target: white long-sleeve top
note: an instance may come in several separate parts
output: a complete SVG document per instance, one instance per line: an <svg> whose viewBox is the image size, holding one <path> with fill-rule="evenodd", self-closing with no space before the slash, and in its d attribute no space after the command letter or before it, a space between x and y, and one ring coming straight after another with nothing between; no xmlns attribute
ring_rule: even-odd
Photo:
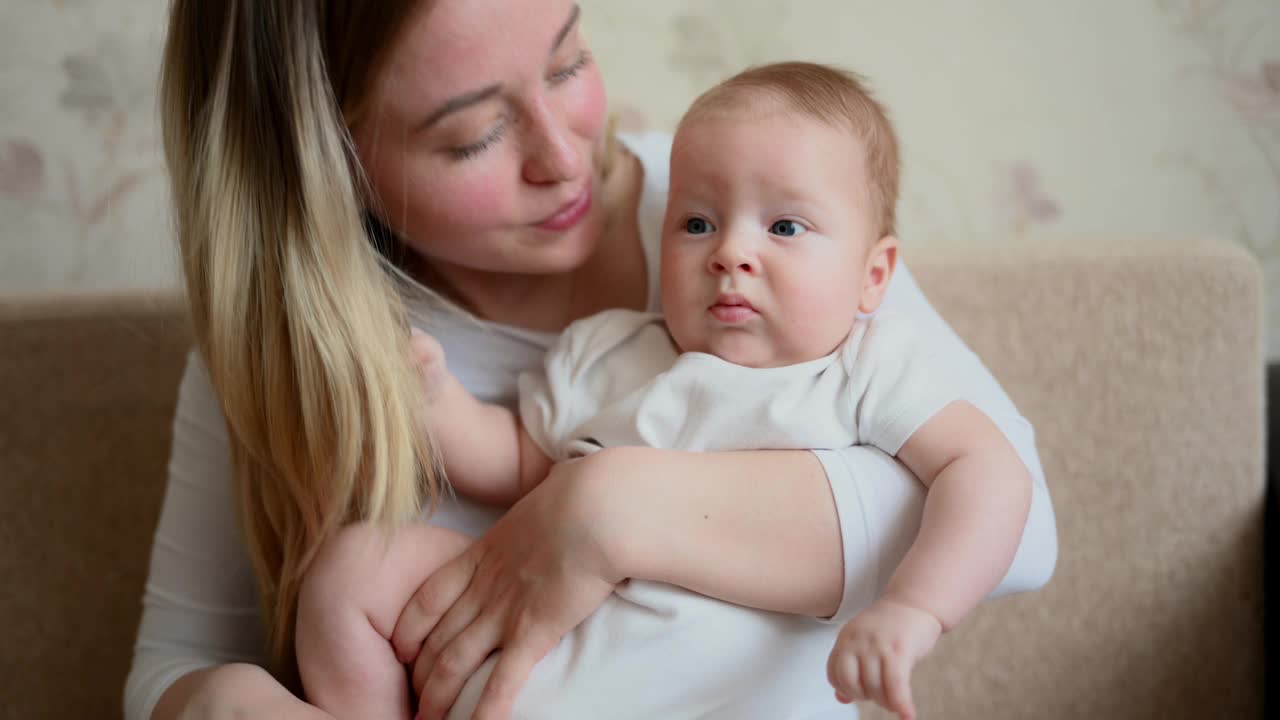
<svg viewBox="0 0 1280 720"><path fill-rule="evenodd" d="M179 389L168 483L155 536L141 622L124 700L126 720L148 720L160 696L175 680L192 671L229 662L265 662L265 638L251 563L237 524L233 500L230 455L224 418L202 360L193 352ZM665 635L666 650L658 655L650 677L630 685L631 698L610 687L608 698L598 698L591 668L573 662L575 643L589 642L588 633L574 631L534 672L518 706L526 718L571 716L572 709L629 708L679 709L686 717L735 718L758 703L783 703L790 718L849 717L849 708L835 705L825 681L825 657L841 624L879 596L916 535L924 503L924 488L898 461L872 446L813 451L827 472L842 534L845 584L840 608L831 619L795 618L792 624L807 640L790 648L785 672L772 672L767 688L723 687L711 703L706 695L717 679L691 672L712 669L715 658L676 633ZM1037 589L1049 580L1057 560L1056 524L1030 424L1022 417L992 375L928 303L905 265L900 264L881 309L907 315L914 326L941 344L946 362L1009 440L1032 474L1034 485L1030 516L1012 567L993 596ZM557 336L476 320L445 303L420 300L412 307L415 324L442 342L452 370L467 389L482 400L515 406L519 373L537 368ZM621 138L644 166L645 178L638 219L648 267L649 311L658 311L658 252L666 195L670 136L656 134ZM500 511L461 499L446 502L426 522L479 536L499 517ZM762 634L754 644L739 641L735 653L752 646L759 657L733 659L778 668L771 638ZM473 681L455 708L454 717L466 717L465 707L479 685ZM640 648L656 641L647 635L619 646ZM745 611L727 603L719 603L725 614ZM640 654L618 662L643 663ZM608 614L610 599L598 614Z"/></svg>

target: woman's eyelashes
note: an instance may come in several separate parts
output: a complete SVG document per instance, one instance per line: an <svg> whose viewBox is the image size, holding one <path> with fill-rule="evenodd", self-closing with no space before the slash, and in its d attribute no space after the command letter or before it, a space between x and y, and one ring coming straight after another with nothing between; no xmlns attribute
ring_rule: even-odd
<svg viewBox="0 0 1280 720"><path fill-rule="evenodd" d="M479 142L447 149L449 154L454 160L467 160L475 157L502 140L507 129L507 120L504 118L483 138ZM548 78L548 82L554 85L562 84L576 76L591 63L591 54L587 51L582 49L572 63L553 72Z"/></svg>
<svg viewBox="0 0 1280 720"><path fill-rule="evenodd" d="M578 75L591 61L591 54L586 50L581 50L572 63L552 73L548 80L553 84L560 84Z"/></svg>
<svg viewBox="0 0 1280 720"><path fill-rule="evenodd" d="M456 160L465 160L477 156L502 140L506 132L508 121L504 118L497 123L487 135L478 142L462 146L450 148L448 151L451 157Z"/></svg>

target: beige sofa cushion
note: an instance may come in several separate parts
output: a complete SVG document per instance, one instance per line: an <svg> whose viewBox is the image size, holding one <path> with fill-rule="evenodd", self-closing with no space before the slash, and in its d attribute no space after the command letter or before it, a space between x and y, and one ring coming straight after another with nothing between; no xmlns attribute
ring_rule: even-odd
<svg viewBox="0 0 1280 720"><path fill-rule="evenodd" d="M1241 248L1224 244L1137 246L1093 243L1072 247L934 255L916 271L930 298L987 363L1037 429L1040 452L1058 515L1061 553L1056 575L1044 591L990 603L942 643L915 681L923 718L1260 718L1263 681L1262 517L1264 506L1264 423L1262 282L1256 261Z"/></svg>
<svg viewBox="0 0 1280 720"><path fill-rule="evenodd" d="M106 298L74 301L0 302L0 511L0 574L4 588L0 609L6 627L0 653L0 718L114 718L121 714L123 687L135 636L152 535L162 495L176 387L189 346L188 331L174 299Z"/></svg>

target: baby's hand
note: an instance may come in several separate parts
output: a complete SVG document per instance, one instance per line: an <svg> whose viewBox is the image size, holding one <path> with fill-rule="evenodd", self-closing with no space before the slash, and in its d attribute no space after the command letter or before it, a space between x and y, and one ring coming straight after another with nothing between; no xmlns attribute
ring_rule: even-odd
<svg viewBox="0 0 1280 720"><path fill-rule="evenodd" d="M905 604L883 599L855 617L842 628L828 663L828 678L840 702L847 703L870 699L905 720L914 720L915 714L909 683L911 669L918 660L932 650L942 631L941 622L930 613Z"/></svg>
<svg viewBox="0 0 1280 720"><path fill-rule="evenodd" d="M435 338L413 327L409 344L413 361L419 372L425 399L429 405L439 398L450 378L443 348Z"/></svg>

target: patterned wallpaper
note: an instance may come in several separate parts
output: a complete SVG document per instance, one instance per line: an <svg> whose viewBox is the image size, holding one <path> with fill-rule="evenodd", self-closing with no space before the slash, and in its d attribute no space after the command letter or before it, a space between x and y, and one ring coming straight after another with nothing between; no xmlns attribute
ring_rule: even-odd
<svg viewBox="0 0 1280 720"><path fill-rule="evenodd" d="M833 62L866 74L892 111L904 143L904 184L900 216L905 250L930 244L1051 243L1083 239L1140 238L1167 241L1206 236L1245 245L1261 259L1269 285L1270 357L1280 358L1280 114L1280 3L1275 0L972 0L960 3L923 0L582 0L585 23L608 82L614 108L630 128L669 129L699 90L748 64L787 57ZM155 116L155 77L166 3L162 0L4 0L0 5L0 295L170 287L176 278Z"/></svg>

